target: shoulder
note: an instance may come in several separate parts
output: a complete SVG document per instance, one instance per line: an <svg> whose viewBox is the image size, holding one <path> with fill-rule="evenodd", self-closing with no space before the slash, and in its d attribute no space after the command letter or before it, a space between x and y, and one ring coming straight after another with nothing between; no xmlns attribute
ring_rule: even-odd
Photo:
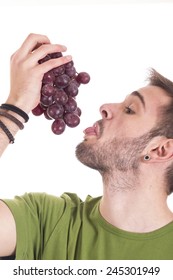
<svg viewBox="0 0 173 280"><path fill-rule="evenodd" d="M25 194L21 196L17 196L16 195L14 199L5 199L4 202L6 203L13 213L31 213L29 214L34 213L38 215L39 216L44 213L47 217L48 213L49 213L60 216L66 213L68 214L68 213L76 211L80 211L84 209L87 211L91 210L97 204L100 199L100 197L98 197L94 198L88 195L83 201L76 193L65 192L60 196L56 196L51 194L45 193L38 193L34 192L30 193L25 193Z"/></svg>

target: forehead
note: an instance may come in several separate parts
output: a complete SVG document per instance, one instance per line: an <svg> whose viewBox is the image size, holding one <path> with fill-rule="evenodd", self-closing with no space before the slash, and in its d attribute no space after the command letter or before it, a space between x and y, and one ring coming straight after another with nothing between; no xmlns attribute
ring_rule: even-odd
<svg viewBox="0 0 173 280"><path fill-rule="evenodd" d="M155 86L149 86L143 87L137 90L137 91L139 94L139 96L136 95L137 98L142 100L140 101L146 105L146 109L151 107L151 106L156 108L157 107L164 106L169 104L171 99L167 94L165 90L159 87ZM132 92L131 96L135 96L134 92L133 94ZM138 97L141 96L141 98ZM143 102L142 101L143 99Z"/></svg>

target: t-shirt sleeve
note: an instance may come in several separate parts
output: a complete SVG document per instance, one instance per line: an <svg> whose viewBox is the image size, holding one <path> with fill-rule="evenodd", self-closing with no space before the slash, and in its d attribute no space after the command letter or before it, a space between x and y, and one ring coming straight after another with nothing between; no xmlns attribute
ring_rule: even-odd
<svg viewBox="0 0 173 280"><path fill-rule="evenodd" d="M66 207L67 202L62 195L62 197L57 197L43 193L27 193L22 196L17 196L13 199L3 200L7 205L10 209L14 217L16 225L17 238L16 253L16 258L24 260L25 259L41 259L42 251L48 241L51 234L59 221L63 215Z"/></svg>

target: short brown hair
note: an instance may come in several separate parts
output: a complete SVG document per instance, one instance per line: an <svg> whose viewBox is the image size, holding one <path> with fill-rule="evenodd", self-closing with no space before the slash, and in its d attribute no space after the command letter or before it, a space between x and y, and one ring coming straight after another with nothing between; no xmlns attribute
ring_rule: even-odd
<svg viewBox="0 0 173 280"><path fill-rule="evenodd" d="M161 113L161 117L156 127L152 130L153 136L163 135L169 139L173 139L173 82L160 74L155 69L151 68L149 71L149 74L147 79L149 83L149 85L157 86L165 90L166 94L171 98L170 101L169 105L165 106L162 107ZM173 191L173 164L171 164L167 169L165 174L165 178L167 186L167 193L168 195L172 193Z"/></svg>
<svg viewBox="0 0 173 280"><path fill-rule="evenodd" d="M152 68L149 69L149 74L147 80L148 80L150 85L157 86L165 90L170 97L173 97L173 82L165 77L163 76L154 69Z"/></svg>

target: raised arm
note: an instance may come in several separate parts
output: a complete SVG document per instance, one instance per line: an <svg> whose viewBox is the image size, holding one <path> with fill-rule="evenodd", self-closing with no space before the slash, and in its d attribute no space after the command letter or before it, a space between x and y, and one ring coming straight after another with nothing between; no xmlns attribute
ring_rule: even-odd
<svg viewBox="0 0 173 280"><path fill-rule="evenodd" d="M72 60L70 56L64 56L56 59L52 59L41 64L37 62L49 53L62 52L66 51L66 47L61 45L53 44L50 41L46 36L37 34L30 34L23 43L21 47L11 56L11 68L10 91L8 98L4 101L2 103L13 105L24 112L24 117L17 113L10 110L2 110L4 111L17 119L23 125L25 121L25 118L30 112L39 102L42 79L44 74L53 68ZM8 207L0 200L0 257L10 255L14 253L16 245L16 232L14 219ZM14 138L20 128L15 122L0 114L0 156L1 156L9 143L9 138L3 128L5 126Z"/></svg>
<svg viewBox="0 0 173 280"><path fill-rule="evenodd" d="M46 36L37 34L30 34L26 39L18 50L12 55L11 59L10 92L7 100L3 100L2 103L5 103L13 105L21 109L27 114L38 104L40 96L40 91L42 79L44 74L53 68L68 62L72 58L69 56L63 56L56 59L52 59L41 64L38 63L39 60L45 57L48 53L61 52L66 51L66 47L62 45L55 44L51 44L49 39ZM0 115L0 121L4 123L7 128L14 137L17 132L20 128L14 122L5 117ZM4 130L0 126L0 157L8 145L9 144L9 140ZM19 115L11 111L9 113L15 117L21 122L24 123L24 119Z"/></svg>

